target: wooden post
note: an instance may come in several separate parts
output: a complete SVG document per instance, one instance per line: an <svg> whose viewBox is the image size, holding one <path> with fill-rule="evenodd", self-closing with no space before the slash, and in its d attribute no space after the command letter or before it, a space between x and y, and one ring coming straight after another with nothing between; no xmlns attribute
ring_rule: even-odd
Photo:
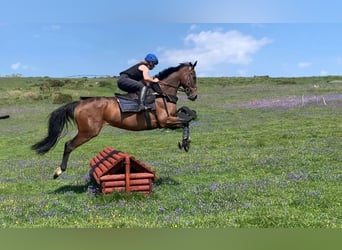
<svg viewBox="0 0 342 250"><path fill-rule="evenodd" d="M125 177L126 185L125 183L126 193L130 193L130 159L129 155L126 155L125 158Z"/></svg>

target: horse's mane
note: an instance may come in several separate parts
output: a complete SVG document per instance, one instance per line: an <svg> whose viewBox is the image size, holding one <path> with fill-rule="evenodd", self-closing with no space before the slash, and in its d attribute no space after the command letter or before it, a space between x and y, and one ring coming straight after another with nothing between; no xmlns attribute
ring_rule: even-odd
<svg viewBox="0 0 342 250"><path fill-rule="evenodd" d="M183 62L185 63L180 63L178 66L174 67L170 67L166 69L163 70L156 75L154 76L161 80L166 78L173 73L179 71L180 69L181 68L185 66L191 66L191 63L189 62Z"/></svg>

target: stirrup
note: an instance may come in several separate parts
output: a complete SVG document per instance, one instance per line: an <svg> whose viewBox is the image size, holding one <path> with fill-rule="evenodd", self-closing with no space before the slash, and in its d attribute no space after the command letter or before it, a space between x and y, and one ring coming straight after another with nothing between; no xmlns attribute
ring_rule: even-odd
<svg viewBox="0 0 342 250"><path fill-rule="evenodd" d="M138 112L139 111L149 110L152 109L142 104L140 104L138 108Z"/></svg>

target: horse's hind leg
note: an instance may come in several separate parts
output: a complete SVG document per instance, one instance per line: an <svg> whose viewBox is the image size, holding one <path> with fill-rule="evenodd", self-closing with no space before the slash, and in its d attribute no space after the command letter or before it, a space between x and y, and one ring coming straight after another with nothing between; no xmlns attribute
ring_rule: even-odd
<svg viewBox="0 0 342 250"><path fill-rule="evenodd" d="M80 146L94 137L98 135L99 131L95 131L92 133L88 133L90 132L84 133L78 132L78 134L71 140L65 143L62 161L60 167L57 168L54 173L53 178L55 179L58 177L66 170L69 157L71 152L75 149Z"/></svg>

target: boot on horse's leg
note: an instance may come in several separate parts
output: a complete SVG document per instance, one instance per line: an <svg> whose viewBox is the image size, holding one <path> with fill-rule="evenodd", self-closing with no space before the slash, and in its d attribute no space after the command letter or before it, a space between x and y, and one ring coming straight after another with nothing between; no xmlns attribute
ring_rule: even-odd
<svg viewBox="0 0 342 250"><path fill-rule="evenodd" d="M139 107L139 111L147 109L147 107L145 105L145 99L147 90L147 86L144 86L141 90L139 94L139 100L138 98Z"/></svg>
<svg viewBox="0 0 342 250"><path fill-rule="evenodd" d="M187 124L183 129L183 136L182 141L178 143L179 149L183 149L187 152L188 152L190 147L190 143L191 141L189 136L190 132L189 126Z"/></svg>

